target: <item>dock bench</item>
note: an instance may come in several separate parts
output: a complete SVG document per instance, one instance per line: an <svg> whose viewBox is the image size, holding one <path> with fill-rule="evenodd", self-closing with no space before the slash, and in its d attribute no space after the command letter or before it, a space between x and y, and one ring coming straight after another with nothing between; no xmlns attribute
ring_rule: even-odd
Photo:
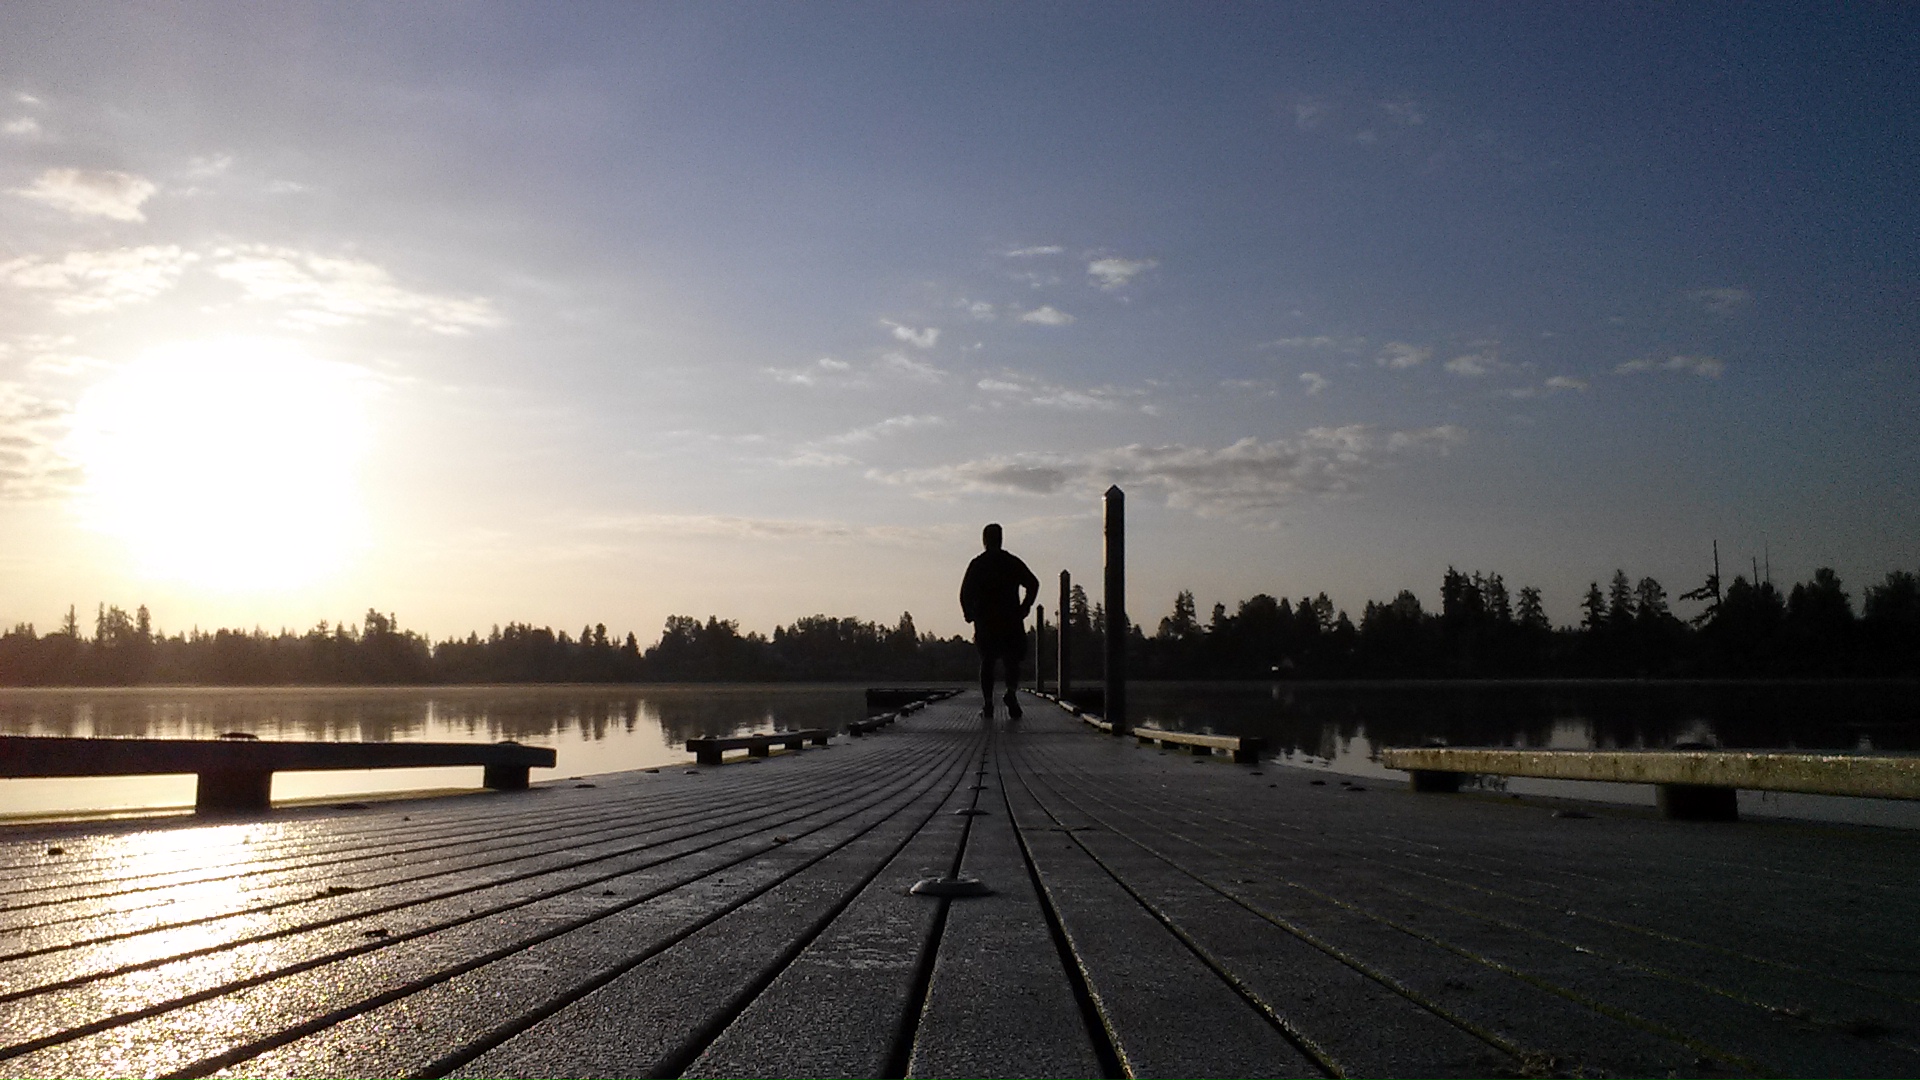
<svg viewBox="0 0 1920 1080"><path fill-rule="evenodd" d="M1495 748L1420 747L1382 749L1381 764L1410 772L1410 787L1423 792L1457 792L1466 776L1492 775L1652 784L1657 786L1659 805L1668 818L1737 821L1736 791L1740 789L1875 798L1920 799L1920 755L1797 752L1770 750L1550 750Z"/></svg>
<svg viewBox="0 0 1920 1080"><path fill-rule="evenodd" d="M719 765L723 763L723 752L734 749L746 749L750 757L764 758L770 756L771 747L777 746L798 751L809 741L818 746L828 745L832 733L825 729L798 729L796 730L727 737L699 737L686 740L686 748L695 753L698 763L706 765Z"/></svg>
<svg viewBox="0 0 1920 1080"><path fill-rule="evenodd" d="M1165 749L1184 748L1196 756L1209 756L1216 750L1228 752L1236 763L1247 764L1257 763L1265 746L1263 739L1249 736L1223 736L1175 731L1146 727L1136 727L1130 730L1141 744L1157 744Z"/></svg>
<svg viewBox="0 0 1920 1080"><path fill-rule="evenodd" d="M916 710L915 706L909 705L896 712L887 712L847 724L847 734L857 737L872 733L891 724L904 715Z"/></svg>
<svg viewBox="0 0 1920 1080"><path fill-rule="evenodd" d="M270 806L271 774L281 771L311 771L482 765L484 786L497 790L522 790L528 787L530 767L554 768L555 750L509 742L490 744L399 742L277 741L233 738L199 739L84 738L40 736L0 736L0 778L36 778L190 774L197 775L195 807L197 813L265 811Z"/></svg>

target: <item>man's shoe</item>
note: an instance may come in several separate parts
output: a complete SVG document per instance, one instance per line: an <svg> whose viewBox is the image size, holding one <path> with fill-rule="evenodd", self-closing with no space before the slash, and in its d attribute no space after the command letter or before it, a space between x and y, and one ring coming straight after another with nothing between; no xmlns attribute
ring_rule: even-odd
<svg viewBox="0 0 1920 1080"><path fill-rule="evenodd" d="M1014 691L1008 691L1003 699L1007 707L1009 719L1019 720L1023 714L1017 695Z"/></svg>

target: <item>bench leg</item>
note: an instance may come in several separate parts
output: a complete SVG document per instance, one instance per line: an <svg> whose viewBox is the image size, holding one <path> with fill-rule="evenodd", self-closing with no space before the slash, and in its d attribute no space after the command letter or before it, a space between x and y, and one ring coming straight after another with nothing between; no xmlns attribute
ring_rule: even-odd
<svg viewBox="0 0 1920 1080"><path fill-rule="evenodd" d="M1193 756L1202 756L1211 757L1213 754L1213 749L1209 746L1195 745L1191 747L1191 752Z"/></svg>
<svg viewBox="0 0 1920 1080"><path fill-rule="evenodd" d="M500 791L511 791L526 790L529 785L529 766L519 765L497 764L484 766L483 785L487 788Z"/></svg>
<svg viewBox="0 0 1920 1080"><path fill-rule="evenodd" d="M762 742L751 745L747 748L750 757L762 758L766 758L770 756L770 751L771 743Z"/></svg>
<svg viewBox="0 0 1920 1080"><path fill-rule="evenodd" d="M1233 761L1238 764L1258 764L1260 760L1260 749L1243 746L1232 751Z"/></svg>
<svg viewBox="0 0 1920 1080"><path fill-rule="evenodd" d="M824 746L829 745L830 735L822 735L813 737L811 741L814 746Z"/></svg>
<svg viewBox="0 0 1920 1080"><path fill-rule="evenodd" d="M195 813L238 813L263 812L270 809L271 772L254 770L210 770L197 774Z"/></svg>
<svg viewBox="0 0 1920 1080"><path fill-rule="evenodd" d="M1738 821L1737 794L1734 788L1681 784L1658 785L1658 803L1665 817L1683 820L1716 821Z"/></svg>
<svg viewBox="0 0 1920 1080"><path fill-rule="evenodd" d="M1454 793L1459 791L1465 778L1466 774L1456 772L1425 770L1411 770L1410 775L1410 786L1412 791L1435 793Z"/></svg>
<svg viewBox="0 0 1920 1080"><path fill-rule="evenodd" d="M723 752L716 749L701 749L696 751L696 759L698 764L703 765L720 766L723 762Z"/></svg>

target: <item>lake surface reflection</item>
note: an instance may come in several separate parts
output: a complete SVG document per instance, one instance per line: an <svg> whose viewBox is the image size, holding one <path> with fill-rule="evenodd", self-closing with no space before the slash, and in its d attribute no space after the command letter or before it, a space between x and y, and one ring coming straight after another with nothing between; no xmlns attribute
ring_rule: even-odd
<svg viewBox="0 0 1920 1080"><path fill-rule="evenodd" d="M569 777L685 763L685 739L780 727L822 727L837 730L865 715L864 684L718 686L518 686L401 688L176 688L0 690L0 733L44 736L206 738L234 730L280 740L493 742L506 739L556 748L557 768L536 771L534 778ZM119 812L188 807L194 801L192 776L81 779L0 780L0 817L95 811ZM426 789L479 787L482 770L475 767L278 773L272 786L275 800L322 798Z"/></svg>
<svg viewBox="0 0 1920 1080"><path fill-rule="evenodd" d="M1912 681L1798 682L1656 682L1593 681L1234 683L1140 683L1128 688L1134 722L1218 734L1259 735L1294 764L1398 783L1406 775L1377 764L1377 748L1423 744L1437 738L1451 745L1544 748L1668 748L1680 742L1704 742L1725 747L1920 752L1920 684ZM1767 793L1741 792L1742 813L1920 828L1920 803ZM1485 786L1499 791L1654 805L1651 786L1489 778Z"/></svg>
<svg viewBox="0 0 1920 1080"><path fill-rule="evenodd" d="M1589 748L1667 747L1686 740L1732 747L1920 751L1920 685L1913 682L1840 683L1553 682L1139 683L1129 688L1135 723L1225 734L1258 734L1292 764L1394 782L1403 777L1376 764L1377 748L1443 739L1453 745ZM511 686L390 688L174 688L0 690L0 734L200 738L241 730L269 739L491 742L506 739L556 748L558 767L534 779L571 777L686 763L685 739L778 727L821 727L837 730L866 714L862 683L658 686ZM0 816L180 808L192 803L193 779L173 777L0 781ZM275 799L318 799L410 790L478 787L481 770L474 768L276 774ZM1920 804L1742 793L1742 811L1920 827ZM1652 805L1651 787L1513 779L1496 789Z"/></svg>

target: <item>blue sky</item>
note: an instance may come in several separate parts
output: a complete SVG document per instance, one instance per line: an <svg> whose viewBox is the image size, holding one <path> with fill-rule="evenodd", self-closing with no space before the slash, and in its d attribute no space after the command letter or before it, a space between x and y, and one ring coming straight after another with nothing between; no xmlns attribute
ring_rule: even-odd
<svg viewBox="0 0 1920 1080"><path fill-rule="evenodd" d="M308 625L378 607L439 636L510 619L655 631L667 613L730 615L759 630L817 610L961 630L952 591L987 519L1041 572L1097 577L1099 491L1116 481L1131 493L1134 617L1153 623L1186 587L1203 603L1324 590L1349 611L1410 586L1431 603L1448 564L1542 587L1555 618L1572 621L1580 589L1620 567L1683 592L1704 577L1713 539L1732 565L1767 553L1780 580L1833 564L1855 591L1891 569L1920 567L1917 191L1919 17L1910 7L1269 5L184 5L161 8L14 4L0 17L0 620L52 624L70 603L149 603L163 624Z"/></svg>

